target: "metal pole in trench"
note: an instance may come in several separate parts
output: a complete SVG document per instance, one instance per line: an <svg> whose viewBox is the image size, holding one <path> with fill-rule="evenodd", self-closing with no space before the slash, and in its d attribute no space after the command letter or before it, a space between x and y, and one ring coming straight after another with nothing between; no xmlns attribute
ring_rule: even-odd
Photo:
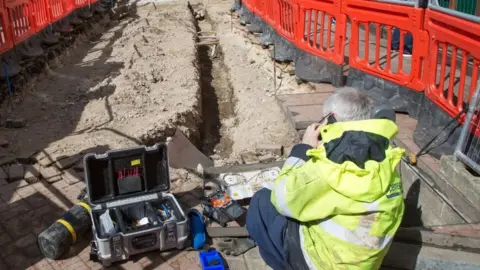
<svg viewBox="0 0 480 270"><path fill-rule="evenodd" d="M273 77L274 93L276 96L276 89L277 91L276 82L276 65L275 61L276 57L276 49L275 42L274 40L273 47Z"/></svg>

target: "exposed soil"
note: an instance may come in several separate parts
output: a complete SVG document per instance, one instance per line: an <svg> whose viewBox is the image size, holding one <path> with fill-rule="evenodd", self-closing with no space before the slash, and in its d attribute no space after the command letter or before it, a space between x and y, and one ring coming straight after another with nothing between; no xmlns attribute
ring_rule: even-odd
<svg viewBox="0 0 480 270"><path fill-rule="evenodd" d="M210 14L205 14L205 19L198 22L194 21L192 12L185 3L152 3L132 8L130 15L109 23L96 25L83 36L71 55L63 58L40 79L34 82L30 90L20 92L3 104L0 112L2 118L25 119L26 126L18 129L0 128L1 135L9 145L0 149L0 157L4 162L12 157L27 156L37 151L56 152L56 156L122 148L138 144L149 144L162 141L173 133L177 126L182 131L219 165L238 162L242 152L253 151L258 144L275 144L287 147L293 143L294 133L274 97L273 80L266 65L273 65L261 48L256 48L238 32L231 29L228 2L221 2L209 7ZM195 46L197 31L215 31L220 41L215 48L216 56L211 57L213 46ZM287 84L277 80L278 89L291 89L294 77L290 76Z"/></svg>
<svg viewBox="0 0 480 270"><path fill-rule="evenodd" d="M213 77L212 85L218 104L220 118L219 141L215 149L214 159L223 159L218 164L237 162L241 152L255 151L255 147L260 144L277 144L287 146L292 144L294 135L290 125L278 105L273 94L273 78L262 71L263 62L259 61L264 55L259 48L255 53L258 63L251 58L252 46L242 36L231 31L230 16L227 12L230 8L231 2L217 2L208 6L205 20L198 23L202 31L215 31L219 39L220 57L213 59L212 71ZM197 9L202 8L200 4Z"/></svg>
<svg viewBox="0 0 480 270"><path fill-rule="evenodd" d="M72 54L64 59L59 66L51 69L41 80L36 82L30 91L24 91L2 105L1 115L2 119L10 118L25 119L27 126L19 129L0 129L1 134L10 144L5 148L0 148L1 156L17 156L47 148L49 152L56 150L66 155L71 155L101 145L107 148L119 148L142 143L150 143L163 140L173 132L175 126L179 126L183 132L194 140L200 138L198 128L201 122L201 115L198 111L201 103L198 71L195 65L196 52L193 38L195 30L191 15L184 5L172 4L148 4L142 7L133 8L130 15L118 21L111 21L112 27L98 25L85 36L81 37L83 41Z"/></svg>

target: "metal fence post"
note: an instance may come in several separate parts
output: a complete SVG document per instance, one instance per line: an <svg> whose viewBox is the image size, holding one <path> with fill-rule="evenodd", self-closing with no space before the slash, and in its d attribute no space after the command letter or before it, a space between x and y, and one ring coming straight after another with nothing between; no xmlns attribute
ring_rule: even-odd
<svg viewBox="0 0 480 270"><path fill-rule="evenodd" d="M456 148L454 152L454 161L459 160L475 171L480 174L480 150L475 150L475 148L480 148L480 138L475 134L478 132L480 123L480 78L477 82L477 86L474 94L472 98L472 102L469 107L467 114ZM474 118L477 114L476 123L474 123ZM473 145L473 140L477 142ZM474 127L472 131L472 126ZM473 152L470 151L473 149Z"/></svg>

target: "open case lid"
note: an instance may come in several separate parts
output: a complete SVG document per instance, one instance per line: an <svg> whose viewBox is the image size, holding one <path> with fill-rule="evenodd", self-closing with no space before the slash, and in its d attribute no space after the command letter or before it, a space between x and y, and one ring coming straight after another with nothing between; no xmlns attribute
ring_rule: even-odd
<svg viewBox="0 0 480 270"><path fill-rule="evenodd" d="M89 201L93 205L104 203L115 200L124 199L154 193L165 192L170 190L170 182L167 149L166 144L157 144L151 147L144 146L132 148L116 150L110 150L103 154L86 154L84 158L85 178Z"/></svg>

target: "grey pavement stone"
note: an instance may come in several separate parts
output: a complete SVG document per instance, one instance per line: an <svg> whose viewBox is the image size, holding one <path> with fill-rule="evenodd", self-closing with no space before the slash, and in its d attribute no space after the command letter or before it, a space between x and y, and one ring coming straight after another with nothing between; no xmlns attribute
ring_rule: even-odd
<svg viewBox="0 0 480 270"><path fill-rule="evenodd" d="M82 172L83 174L84 170L84 165L83 161L78 162L75 166L74 164L73 168L74 170L78 172Z"/></svg>
<svg viewBox="0 0 480 270"><path fill-rule="evenodd" d="M8 177L8 175L3 167L0 167L0 179L7 179Z"/></svg>
<svg viewBox="0 0 480 270"><path fill-rule="evenodd" d="M452 156L442 156L440 160L440 171L451 184L453 186L463 195L475 206L477 206L477 210L480 210L480 177L472 175L465 167L461 162L454 162Z"/></svg>
<svg viewBox="0 0 480 270"><path fill-rule="evenodd" d="M262 163L271 163L275 161L276 161L276 157L271 155L267 155L259 157L259 162Z"/></svg>
<svg viewBox="0 0 480 270"><path fill-rule="evenodd" d="M242 159L243 163L248 164L255 164L260 162L258 158L254 153L251 152L241 153L240 155Z"/></svg>
<svg viewBox="0 0 480 270"><path fill-rule="evenodd" d="M7 243L11 241L11 239L9 235L5 233L0 233L0 246L2 246Z"/></svg>
<svg viewBox="0 0 480 270"><path fill-rule="evenodd" d="M28 259L22 254L18 252L16 252L14 253L9 255L7 260L6 261L6 262L9 267L8 269L25 269L31 266Z"/></svg>
<svg viewBox="0 0 480 270"><path fill-rule="evenodd" d="M61 176L62 172L52 166L53 167L41 167L40 172L42 176L47 182L51 183L56 182L62 179Z"/></svg>
<svg viewBox="0 0 480 270"><path fill-rule="evenodd" d="M0 147L7 147L9 145L9 141L4 136L0 136Z"/></svg>
<svg viewBox="0 0 480 270"><path fill-rule="evenodd" d="M261 257L258 247L255 247L244 254L245 261L248 270L270 270L272 269L268 266L266 264Z"/></svg>
<svg viewBox="0 0 480 270"><path fill-rule="evenodd" d="M28 182L29 183L35 183L39 181L40 175L40 166L37 164L33 165L27 165L25 168L24 180Z"/></svg>
<svg viewBox="0 0 480 270"><path fill-rule="evenodd" d="M24 173L24 169L23 165L19 164L13 164L8 167L8 176L9 182L17 181L18 180L23 179Z"/></svg>
<svg viewBox="0 0 480 270"><path fill-rule="evenodd" d="M260 255L258 247L255 247L244 253L244 257L247 259L262 259L261 255Z"/></svg>
<svg viewBox="0 0 480 270"><path fill-rule="evenodd" d="M37 239L33 234L29 234L27 235L26 235L17 239L14 243L14 245L18 248L25 248L32 245L36 245Z"/></svg>
<svg viewBox="0 0 480 270"><path fill-rule="evenodd" d="M7 185L8 183L5 178L0 178L0 187Z"/></svg>
<svg viewBox="0 0 480 270"><path fill-rule="evenodd" d="M233 257L235 256L229 256L223 255L228 264L230 270L248 270L247 265L243 256Z"/></svg>
<svg viewBox="0 0 480 270"><path fill-rule="evenodd" d="M73 169L67 169L62 176L63 180L70 185L72 185L81 181L82 180L81 176L76 173Z"/></svg>
<svg viewBox="0 0 480 270"><path fill-rule="evenodd" d="M31 232L32 230L31 225L30 223L26 223L23 221L17 216L5 222L2 222L2 225L6 227L5 228L10 237L15 240L21 238L19 237L25 236Z"/></svg>
<svg viewBox="0 0 480 270"><path fill-rule="evenodd" d="M65 158L60 159L56 161L55 166L61 170L65 170L71 167L81 160L83 156L80 154L74 154L76 155L69 156Z"/></svg>
<svg viewBox="0 0 480 270"><path fill-rule="evenodd" d="M33 207L40 207L45 205L49 203L49 199L45 196L37 192L36 193L29 195L25 197L21 194L20 195L24 200L27 204Z"/></svg>
<svg viewBox="0 0 480 270"><path fill-rule="evenodd" d="M7 119L5 125L8 128L21 128L25 126L26 124L26 120L23 118L17 118L15 119Z"/></svg>
<svg viewBox="0 0 480 270"><path fill-rule="evenodd" d="M3 222L8 220L14 217L22 214L31 210L31 208L22 200L20 200L15 202L11 205L10 206L7 204L6 210L1 212L0 215L0 222ZM2 207L3 209L3 205L2 203Z"/></svg>
<svg viewBox="0 0 480 270"><path fill-rule="evenodd" d="M402 179L402 184L405 197L406 209L403 222L405 226L418 226L419 223L423 223L423 226L430 226L450 224L461 224L465 222L432 188L412 169L403 162L401 162L400 167Z"/></svg>
<svg viewBox="0 0 480 270"><path fill-rule="evenodd" d="M47 152L43 154L46 154L42 158L38 160L38 162L41 166L46 167L50 166L58 161L62 160L63 159L68 158L68 156L63 154L56 151L54 151L50 153Z"/></svg>
<svg viewBox="0 0 480 270"><path fill-rule="evenodd" d="M265 153L269 153L273 155L278 156L282 155L283 146L279 144L261 144L256 147L256 151L258 152Z"/></svg>
<svg viewBox="0 0 480 270"><path fill-rule="evenodd" d="M0 269L8 269L8 265L6 264L5 260L0 259Z"/></svg>

